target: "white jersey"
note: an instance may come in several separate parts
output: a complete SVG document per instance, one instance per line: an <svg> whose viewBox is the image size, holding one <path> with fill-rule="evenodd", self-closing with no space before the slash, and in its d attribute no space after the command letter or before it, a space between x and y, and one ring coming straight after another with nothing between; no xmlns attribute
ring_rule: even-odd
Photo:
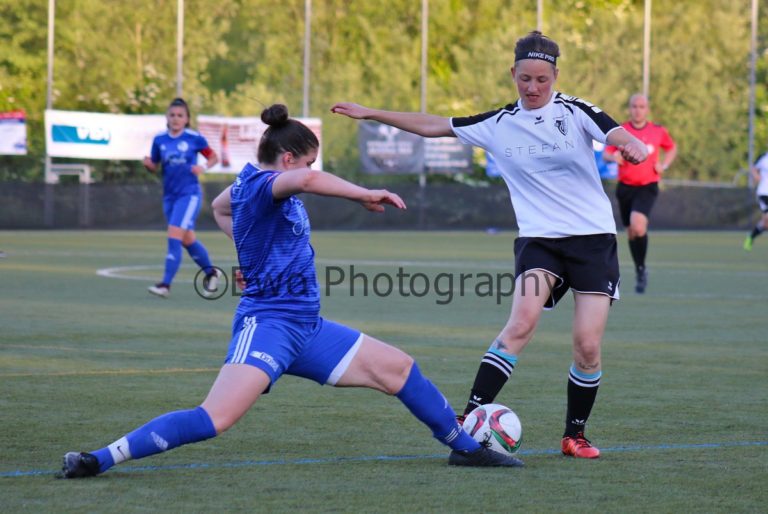
<svg viewBox="0 0 768 514"><path fill-rule="evenodd" d="M757 185L756 195L759 197L762 196L768 196L768 152L758 159L754 167L759 171L760 179Z"/></svg>
<svg viewBox="0 0 768 514"><path fill-rule="evenodd" d="M554 92L548 104L538 109L525 110L520 101L497 110L474 116L450 118L453 131L462 142L481 147L492 154L508 187L516 215L521 237L548 237L552 238L603 233L617 233L610 201L603 190L592 147L593 139L605 144L607 135L620 126L614 120L598 108L583 100Z"/></svg>

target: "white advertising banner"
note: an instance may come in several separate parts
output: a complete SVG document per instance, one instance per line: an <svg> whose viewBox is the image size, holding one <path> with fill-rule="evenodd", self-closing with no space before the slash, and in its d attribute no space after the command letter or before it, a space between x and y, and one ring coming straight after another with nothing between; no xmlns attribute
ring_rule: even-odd
<svg viewBox="0 0 768 514"><path fill-rule="evenodd" d="M267 127L259 117L229 117L205 115L198 115L197 120L197 129L207 140L210 147L219 155L219 163L207 172L230 173L239 173L248 162L256 163L257 147L263 133ZM322 124L320 118L295 118L308 126L317 137L320 144L320 151L316 162L313 166L314 169L322 169Z"/></svg>
<svg viewBox="0 0 768 514"><path fill-rule="evenodd" d="M0 154L11 155L23 155L27 154L27 134L25 113L22 109L8 112L0 112Z"/></svg>
<svg viewBox="0 0 768 514"><path fill-rule="evenodd" d="M48 154L53 157L65 157L112 160L141 160L145 156L150 154L152 142L155 135L166 129L166 120L164 115L131 115L52 110L45 110L46 143Z"/></svg>

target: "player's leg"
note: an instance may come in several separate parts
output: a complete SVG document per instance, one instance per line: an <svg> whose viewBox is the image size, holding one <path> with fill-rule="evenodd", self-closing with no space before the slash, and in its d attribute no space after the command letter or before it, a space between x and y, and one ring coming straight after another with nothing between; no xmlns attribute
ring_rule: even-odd
<svg viewBox="0 0 768 514"><path fill-rule="evenodd" d="M164 274L161 282L149 287L149 292L158 296L166 298L169 296L171 285L175 276L177 273L182 261L182 242L184 230L178 226L170 225L167 228L167 251L165 261Z"/></svg>
<svg viewBox="0 0 768 514"><path fill-rule="evenodd" d="M421 373L418 364L407 354L401 350L364 334L359 334L353 345L348 349L342 358L333 358L338 361L328 379L329 384L339 387L364 387L374 389L397 397L412 413L418 419L431 429L435 438L454 449L465 450L477 449L478 444L457 426L455 413L439 390ZM344 339L347 328L324 319L324 327L313 346L335 348L336 343L332 338ZM335 353L332 349L327 353Z"/></svg>
<svg viewBox="0 0 768 514"><path fill-rule="evenodd" d="M443 395L427 378L422 375L418 366L408 354L396 348L343 325L321 318L307 340L300 353L287 370L286 373L310 379L319 383L342 387L364 387L374 389L397 397L411 412L419 420L430 428L435 438L453 449L451 464L477 466L522 466L519 460L489 451L477 443L457 424L454 412Z"/></svg>
<svg viewBox="0 0 768 514"><path fill-rule="evenodd" d="M551 296L553 288L560 278L543 270L537 269L517 274L510 316L505 326L483 356L479 367L462 417L480 405L492 403L506 383L517 364L518 355L532 338L544 307Z"/></svg>
<svg viewBox="0 0 768 514"><path fill-rule="evenodd" d="M103 473L115 465L130 459L138 459L211 438L230 428L253 404L270 384L270 377L260 369L243 364L231 365L223 366L207 397L201 406L194 409L169 412L152 420L105 447L89 453L70 452L65 455L61 477L66 478L80 478Z"/></svg>
<svg viewBox="0 0 768 514"><path fill-rule="evenodd" d="M180 222L180 225L185 231L182 241L183 246L193 260L205 274L205 278L203 282L203 288L206 293L212 293L217 290L219 274L217 270L213 267L207 248L198 240L194 231L197 218L199 214L201 203L201 199L200 195L190 195L185 199L186 207Z"/></svg>
<svg viewBox="0 0 768 514"><path fill-rule="evenodd" d="M359 346L349 364L335 385L339 387L365 387L375 389L397 397L415 417L429 428L436 439L453 450L449 459L450 464L468 466L497 466L518 467L524 465L518 459L493 452L482 446L464 431L456 420L456 414L444 396L431 381L422 374L418 365L408 354L383 342L363 334Z"/></svg>
<svg viewBox="0 0 768 514"><path fill-rule="evenodd" d="M648 219L646 215L637 211L632 211L630 218L630 225L627 232L628 233L630 252L635 265L636 279L635 291L640 294L644 293L647 286L648 278L648 274L645 262L648 248L648 237L647 233Z"/></svg>
<svg viewBox="0 0 768 514"><path fill-rule="evenodd" d="M647 232L648 220L639 207L639 197L643 191L642 187L625 185L619 182L616 191L620 216L622 223L626 230L628 245L635 267L637 281L635 290L640 293L644 292L647 281L647 274L644 263L647 250Z"/></svg>
<svg viewBox="0 0 768 514"><path fill-rule="evenodd" d="M628 234L630 251L635 265L636 277L636 292L641 294L645 292L648 280L648 273L646 265L646 259L649 243L648 234L649 216L658 195L658 183L638 187L632 201Z"/></svg>
<svg viewBox="0 0 768 514"><path fill-rule="evenodd" d="M163 209L165 217L168 223L167 230L167 250L165 260L164 273L162 281L148 288L149 292L155 295L165 298L169 296L171 284L180 266L182 258L182 242L184 231L180 226L180 220L183 211L179 199L171 197L167 197L163 199Z"/></svg>
<svg viewBox="0 0 768 514"><path fill-rule="evenodd" d="M207 249L197 238L194 229L188 229L185 233L182 242L188 253L195 262L207 275L214 271Z"/></svg>
<svg viewBox="0 0 768 514"><path fill-rule="evenodd" d="M193 229L189 229L185 233L182 243L190 256L205 274L202 282L203 294L210 295L216 292L218 288L218 283L220 276L220 272L213 266L206 248L196 237L196 233Z"/></svg>
<svg viewBox="0 0 768 514"><path fill-rule="evenodd" d="M606 327L611 300L609 296L598 294L587 294L574 292L575 306L573 324L573 362L570 368L567 390L567 408L565 428L562 443L562 450L564 454L582 458L597 458L600 452L584 438L584 430L594 404L601 376L601 342Z"/></svg>
<svg viewBox="0 0 768 514"><path fill-rule="evenodd" d="M762 214L760 219L755 226L752 231L747 237L744 242L743 247L745 250L750 251L752 247L755 238L762 234L768 225L768 196L759 196L758 201Z"/></svg>

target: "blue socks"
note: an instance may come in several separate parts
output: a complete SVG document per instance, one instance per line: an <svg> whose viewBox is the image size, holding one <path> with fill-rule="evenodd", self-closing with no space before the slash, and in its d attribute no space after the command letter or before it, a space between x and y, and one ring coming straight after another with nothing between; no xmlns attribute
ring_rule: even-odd
<svg viewBox="0 0 768 514"><path fill-rule="evenodd" d="M178 239L168 238L168 249L165 262L165 273L162 280L162 284L170 285L180 266L182 258L182 245L181 240Z"/></svg>
<svg viewBox="0 0 768 514"><path fill-rule="evenodd" d="M104 472L116 464L131 459L138 459L172 449L182 445L197 442L211 438L217 435L212 420L206 411L201 406L191 410L177 411L168 413L156 418L104 448L91 452L98 459L100 466L100 473Z"/></svg>
<svg viewBox="0 0 768 514"><path fill-rule="evenodd" d="M101 474L120 462L132 459L138 459L173 449L182 445L202 441L216 436L216 430L208 413L201 406L194 409L167 413L156 418L119 439L106 447L91 452L98 460ZM414 362L408 378L400 392L396 396L411 412L414 416L429 427L437 440L455 450L462 451L474 451L481 445L460 428L457 422L455 413L441 392L426 378L421 374L418 364Z"/></svg>
<svg viewBox="0 0 768 514"><path fill-rule="evenodd" d="M203 244L196 240L195 242L188 246L186 248L190 256L207 275L214 271L207 250Z"/></svg>
<svg viewBox="0 0 768 514"><path fill-rule="evenodd" d="M161 282L170 286L181 264L182 258L182 243L180 239L167 238L168 248L165 263L165 273ZM196 240L195 242L188 246L186 248L190 256L207 275L213 272L213 267L207 250L203 244Z"/></svg>
<svg viewBox="0 0 768 514"><path fill-rule="evenodd" d="M461 429L457 422L455 413L441 392L425 377L421 374L418 364L414 362L409 376L400 392L396 396L411 412L414 416L429 427L437 440L455 450L462 451L474 451L480 447L479 443Z"/></svg>

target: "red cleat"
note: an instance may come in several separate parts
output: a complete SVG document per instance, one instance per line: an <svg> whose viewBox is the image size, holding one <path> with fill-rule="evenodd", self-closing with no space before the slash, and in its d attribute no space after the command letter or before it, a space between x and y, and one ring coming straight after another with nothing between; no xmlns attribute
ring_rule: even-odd
<svg viewBox="0 0 768 514"><path fill-rule="evenodd" d="M572 456L576 458L581 458L594 459L599 457L600 453L599 449L593 446L584 436L583 432L579 432L575 437L571 437L567 436L562 439L561 446L562 453L567 456Z"/></svg>

